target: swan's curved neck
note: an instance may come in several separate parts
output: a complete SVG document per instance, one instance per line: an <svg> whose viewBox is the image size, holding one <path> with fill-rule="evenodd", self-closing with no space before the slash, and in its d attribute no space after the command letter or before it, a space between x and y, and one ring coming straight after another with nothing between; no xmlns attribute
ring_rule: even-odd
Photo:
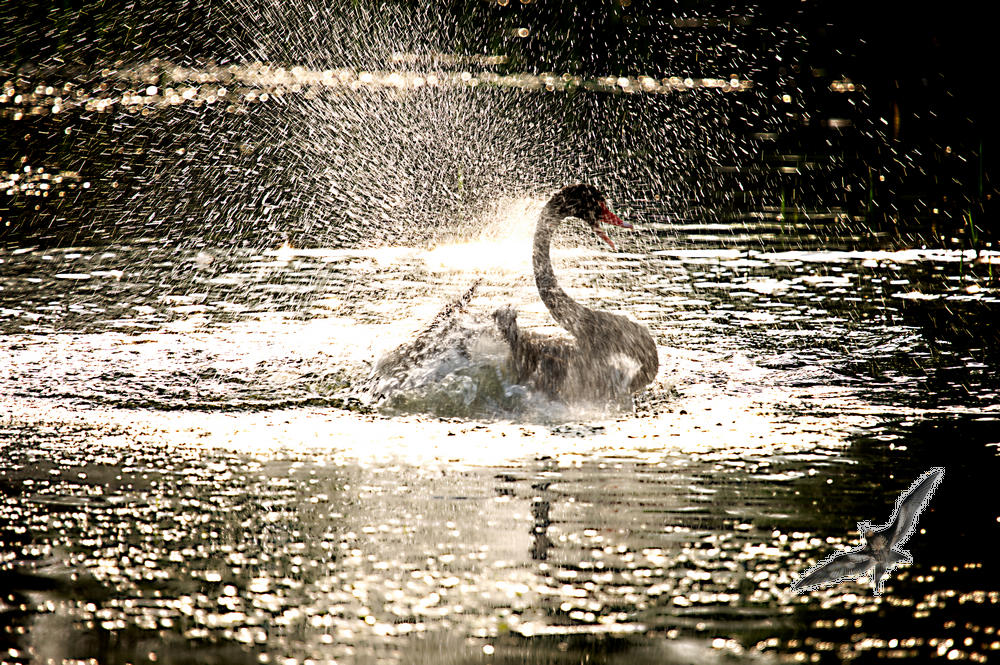
<svg viewBox="0 0 1000 665"><path fill-rule="evenodd" d="M541 212L535 231L532 259L536 285L541 299L554 319L567 330L575 335L579 329L582 317L587 309L569 297L559 285L553 270L550 255L550 245L552 236L556 228L562 221L563 217L548 204Z"/></svg>
<svg viewBox="0 0 1000 665"><path fill-rule="evenodd" d="M658 359L655 341L644 327L621 316L587 308L570 298L559 285L553 270L550 255L551 237L565 216L558 210L559 206L550 201L541 212L535 230L533 250L533 266L536 285L541 299L554 319L576 338L577 345L583 356L577 360L588 364L612 352L620 352L636 360L641 367L629 384L630 392L637 392L654 380L658 369Z"/></svg>

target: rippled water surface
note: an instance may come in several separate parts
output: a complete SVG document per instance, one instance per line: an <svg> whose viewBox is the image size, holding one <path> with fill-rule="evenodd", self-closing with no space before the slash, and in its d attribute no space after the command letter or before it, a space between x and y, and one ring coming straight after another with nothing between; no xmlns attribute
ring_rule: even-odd
<svg viewBox="0 0 1000 665"><path fill-rule="evenodd" d="M356 390L377 357L406 339L477 278L484 280L468 309L483 316L511 301L529 326L551 325L531 286L528 257L532 204L517 204L496 233L432 248L257 250L145 242L55 249L25 245L0 252L0 497L0 646L7 662L480 662L826 662L945 658L984 661L1000 652L996 617L1000 586L989 540L1000 520L991 482L999 470L996 253L923 249L884 238L830 237L819 221L795 225L768 218L732 224L671 224L655 217L614 254L571 232L554 255L557 271L577 299L642 320L657 339L662 369L631 412L465 413L386 412L358 400ZM831 551L856 546L856 520L885 521L900 492L930 466L945 466L946 476L909 547L915 562L892 573L880 598L860 580L796 596L788 584Z"/></svg>

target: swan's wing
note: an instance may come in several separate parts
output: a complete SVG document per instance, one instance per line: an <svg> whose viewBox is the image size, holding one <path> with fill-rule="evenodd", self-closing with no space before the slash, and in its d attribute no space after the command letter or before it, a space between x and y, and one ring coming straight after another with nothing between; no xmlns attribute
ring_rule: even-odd
<svg viewBox="0 0 1000 665"><path fill-rule="evenodd" d="M899 498L893 520L885 534L890 548L903 545L910 537L915 527L918 516L926 506L944 475L944 467L934 467L911 485L910 489Z"/></svg>
<svg viewBox="0 0 1000 665"><path fill-rule="evenodd" d="M493 317L499 331L511 349L515 378L518 383L531 383L537 388L551 395L560 395L566 386L567 375L572 365L579 363L579 350L573 341L564 337L550 336L522 330L517 326L516 311L508 306L495 310Z"/></svg>
<svg viewBox="0 0 1000 665"><path fill-rule="evenodd" d="M412 341L404 343L380 359L376 365L374 372L378 375L386 376L419 363L423 357L455 324L457 315L463 312L483 279L478 279L461 295L446 304L443 308L422 331L417 334Z"/></svg>
<svg viewBox="0 0 1000 665"><path fill-rule="evenodd" d="M847 552L833 555L811 569L802 577L792 584L791 588L799 592L829 583L855 578L866 572L876 564L875 558L856 551Z"/></svg>
<svg viewBox="0 0 1000 665"><path fill-rule="evenodd" d="M447 337L461 321L459 316L466 308L476 291L482 280L476 281L458 297L448 302L427 326L410 341L403 344L386 354L377 361L369 377L360 388L360 392L369 394L373 399L383 399L405 382L408 373L445 348L456 346L455 340ZM459 352L465 354L464 346L459 345Z"/></svg>
<svg viewBox="0 0 1000 665"><path fill-rule="evenodd" d="M434 318L423 331L417 337L418 340L434 334L439 334L453 325L454 317L464 310L474 295L482 280L481 278L475 281L469 288L458 297L449 302Z"/></svg>

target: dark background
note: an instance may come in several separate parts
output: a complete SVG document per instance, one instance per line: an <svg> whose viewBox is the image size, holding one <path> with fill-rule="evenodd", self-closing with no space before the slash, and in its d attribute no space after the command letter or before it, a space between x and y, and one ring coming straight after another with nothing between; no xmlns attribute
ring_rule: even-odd
<svg viewBox="0 0 1000 665"><path fill-rule="evenodd" d="M686 1L671 3L636 1L573 3L511 0L507 2L374 3L424 17L416 23L433 29L415 28L397 50L509 55L506 71L567 71L586 76L632 74L710 76L738 75L756 82L757 101L735 109L728 123L739 133L780 130L780 141L764 146L749 145L765 164L778 164L780 154L834 152L843 166L806 178L753 182L745 163L732 165L746 191L757 192L745 202L754 206L775 192L806 207L830 201L823 180L855 180L855 198L847 197L846 208L870 222L935 227L919 237L933 240L964 233L964 220L971 215L980 236L991 237L996 227L998 134L990 105L997 61L989 23L972 2L948 3L931 12L903 2L781 1L748 7L741 3ZM206 62L301 61L294 38L240 10L240 1L136 0L129 2L94 0L25 1L0 3L0 78L26 80L86 77L109 63L146 62L155 57L192 65ZM788 91L813 119L853 113L854 128L830 141L830 132L798 117L785 121L778 99ZM338 45L352 35L324 35L323 26L313 26L318 42L328 37L329 48L312 55L316 66L354 66L357 53ZM25 152L20 129L0 120L0 170L16 168L12 161ZM865 108L846 109L843 97L830 93L830 82L847 77L864 88ZM0 202L0 214L24 227L35 224L32 218ZM519 27L531 28L528 38L513 37ZM372 52L369 67L387 54ZM291 8L326 3L289 3ZM266 47L260 43L259 34L269 35Z"/></svg>
<svg viewBox="0 0 1000 665"><path fill-rule="evenodd" d="M866 2L861 0L800 2L788 0L751 6L706 1L654 2L638 0L623 8L618 2L561 3L537 0L525 5L515 0L504 6L482 0L475 2L433 3L454 31L456 46L473 52L518 47L524 63L539 69L570 69L595 74L623 72L678 59L670 50L642 33L657 30L672 16L714 18L751 17L765 39L770 32L793 29L802 35L808 65L828 68L867 82L873 93L884 92L887 99L924 98L929 90L946 111L984 121L988 94L997 84L991 68L998 63L992 27L977 2L965 1L945 3L932 10L907 2ZM232 46L242 31L229 20L226 9L199 1L18 0L0 6L0 62L7 72L25 63L88 66L107 58L146 59L156 56L178 59L233 58ZM528 40L510 40L506 32L521 25L533 26L535 32Z"/></svg>

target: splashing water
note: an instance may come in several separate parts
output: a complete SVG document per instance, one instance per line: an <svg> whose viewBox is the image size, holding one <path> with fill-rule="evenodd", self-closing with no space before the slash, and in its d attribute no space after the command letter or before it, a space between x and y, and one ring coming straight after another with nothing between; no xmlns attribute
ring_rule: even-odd
<svg viewBox="0 0 1000 665"><path fill-rule="evenodd" d="M731 140L712 109L754 90L749 78L711 65L681 76L665 60L656 74L599 75L586 66L571 74L518 70L520 29L508 32L483 53L454 52L455 29L449 18L429 7L371 6L332 7L327 3L274 1L262 5L224 0L215 14L192 26L205 40L203 57L176 54L137 62L103 60L99 76L81 77L59 85L13 81L5 92L7 118L63 126L75 142L115 146L96 155L85 174L35 165L34 173L59 173L46 189L10 176L20 192L59 195L52 210L31 218L39 227L46 213L58 219L67 196L85 202L71 224L74 240L125 242L137 240L196 254L190 271L175 265L170 280L171 297L212 300L228 276L213 275L220 246L240 244L251 250L274 249L294 262L296 249L435 245L427 264L454 262L449 252L471 258L469 239L476 239L491 261L519 265L531 252L515 252L506 228L501 236L489 223L498 202L551 191L568 182L589 181L630 194L622 199L635 209L658 209L683 190L684 173L706 166L683 158L679 145L699 141L712 156ZM317 270L302 284L294 307L305 309L325 287L326 271ZM424 382L458 370L453 358L424 371ZM119 279L145 279L140 265ZM670 20L664 25L681 33L692 27ZM468 375L455 390L467 402ZM640 130L622 134L623 124Z"/></svg>
<svg viewBox="0 0 1000 665"><path fill-rule="evenodd" d="M732 141L720 122L731 99L752 91L751 82L725 59L693 76L672 71L669 59L654 74L610 75L517 71L517 52L522 39L497 27L501 40L487 47L492 53L450 54L459 25L431 7L286 2L248 3L226 0L190 29L204 39L202 65L189 56L136 62L105 62L100 74L58 84L12 80L5 92L7 116L65 126L72 143L68 156L84 147L99 147L83 180L95 208L73 224L80 237L121 239L146 235L164 242L210 245L224 238L259 246L280 237L296 247L408 245L466 232L485 208L505 197L542 193L576 181L593 181L633 205L647 195L663 200L687 200L695 170L705 197L712 179L705 163L687 162L685 146L698 145L705 150L698 158L720 159ZM665 28L682 35L691 29L666 21Z"/></svg>

